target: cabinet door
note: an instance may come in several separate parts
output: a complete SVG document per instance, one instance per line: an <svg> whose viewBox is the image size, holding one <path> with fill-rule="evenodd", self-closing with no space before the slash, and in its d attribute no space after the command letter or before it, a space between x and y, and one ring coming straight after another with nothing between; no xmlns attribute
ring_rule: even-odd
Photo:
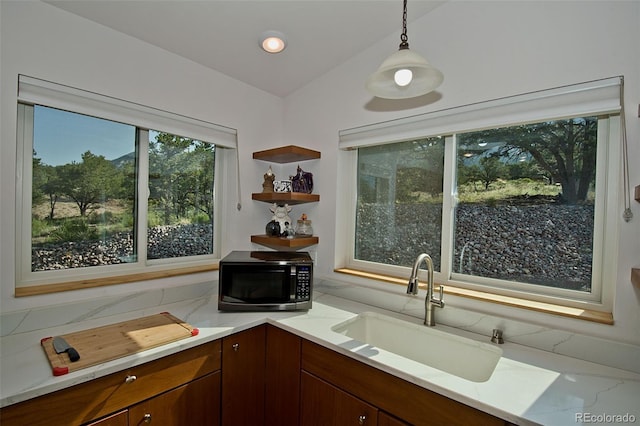
<svg viewBox="0 0 640 426"><path fill-rule="evenodd" d="M266 326L263 325L223 338L222 347L222 426L259 426L264 424L265 368Z"/></svg>
<svg viewBox="0 0 640 426"><path fill-rule="evenodd" d="M299 422L301 352L301 337L267 324L266 354L265 425L297 426Z"/></svg>
<svg viewBox="0 0 640 426"><path fill-rule="evenodd" d="M301 375L301 426L344 426L355 425L376 426L378 421L377 417L378 409L314 376L303 371Z"/></svg>
<svg viewBox="0 0 640 426"><path fill-rule="evenodd" d="M216 372L206 376L133 406L129 410L129 426L142 426L148 424L168 426L199 425L206 426L210 425L215 426L220 424L220 372Z"/></svg>

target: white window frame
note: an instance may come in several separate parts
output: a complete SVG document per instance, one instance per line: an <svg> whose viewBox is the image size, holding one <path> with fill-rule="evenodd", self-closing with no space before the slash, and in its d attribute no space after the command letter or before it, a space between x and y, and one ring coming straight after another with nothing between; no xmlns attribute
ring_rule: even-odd
<svg viewBox="0 0 640 426"><path fill-rule="evenodd" d="M440 270L433 274L437 282L445 285L540 302L611 313L617 272L615 262L606 261L605 257L615 259L618 245L618 229L620 185L618 170L621 156L620 142L620 88L623 77L615 77L448 109L341 131L339 135L339 181L343 190L338 199L335 266L395 277L408 277L411 268L364 261L355 259L355 225L357 194L357 148L437 136L445 138L441 259ZM460 274L452 270L454 230L453 226L456 202L456 134L471 131L544 121L587 116L598 116L598 148L596 164L596 196L594 214L594 239L592 273L592 288L590 293Z"/></svg>
<svg viewBox="0 0 640 426"><path fill-rule="evenodd" d="M213 265L220 259L223 223L223 198L226 193L223 182L232 181L235 170L232 166L237 154L237 131L233 129L83 90L25 76L19 76L17 139L16 220L16 288L23 288L123 276L127 275ZM131 263L59 270L31 272L31 217L32 205L33 109L34 104L129 124L136 127L138 143L137 222L136 236L138 244L137 260ZM147 230L148 168L149 130L161 131L210 143L216 145L214 188L214 253L207 255L147 260Z"/></svg>

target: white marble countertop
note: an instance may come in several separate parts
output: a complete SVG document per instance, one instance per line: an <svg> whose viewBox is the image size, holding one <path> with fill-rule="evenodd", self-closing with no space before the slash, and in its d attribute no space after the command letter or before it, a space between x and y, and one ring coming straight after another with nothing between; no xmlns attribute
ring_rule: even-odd
<svg viewBox="0 0 640 426"><path fill-rule="evenodd" d="M344 343L352 339L330 330L333 326L365 311L374 311L419 324L418 319L328 295L316 294L313 308L307 312L222 313L217 310L217 296L209 294L198 298L150 306L129 312L97 317L88 312L80 320L53 327L9 334L0 339L0 407L13 404L150 361L268 322L322 345L433 391L516 424L564 425L585 423L612 424L640 422L640 375L630 372L526 347L508 342L499 346L504 352L489 380L478 384L381 350L365 351ZM157 313L167 311L201 330L197 336L57 377L53 376L40 342L42 338L110 324ZM485 342L488 338L438 324L437 329Z"/></svg>

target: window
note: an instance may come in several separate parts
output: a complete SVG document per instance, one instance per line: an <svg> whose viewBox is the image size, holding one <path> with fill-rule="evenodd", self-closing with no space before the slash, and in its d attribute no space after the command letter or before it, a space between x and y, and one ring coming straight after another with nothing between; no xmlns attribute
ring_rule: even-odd
<svg viewBox="0 0 640 426"><path fill-rule="evenodd" d="M591 291L594 244L594 201L601 188L595 186L598 119L594 117L575 118L457 134L456 155L457 172L456 176L458 201L454 217L454 243L452 272L467 280L481 277L554 287L587 293Z"/></svg>
<svg viewBox="0 0 640 426"><path fill-rule="evenodd" d="M619 79L615 78L509 98L352 129L341 132L342 179L355 181L356 194L344 194L345 218L338 226L346 238L336 243L349 248L341 253L344 267L406 278L418 254L424 252L432 255L437 281L448 285L564 305L611 312L611 287L616 269L607 264L604 254L614 246L617 187L619 124Z"/></svg>
<svg viewBox="0 0 640 426"><path fill-rule="evenodd" d="M113 277L137 274L143 279L153 277L148 273L183 268L210 267L220 254L219 239L220 197L215 195L230 152L234 146L228 135L235 137L235 131L164 112L63 86L21 76L18 109L18 144L21 153L22 179L18 181L17 226L17 295L22 291L50 292L57 284L78 281L82 287L114 281ZM206 141L183 136L189 134L207 137Z"/></svg>
<svg viewBox="0 0 640 426"><path fill-rule="evenodd" d="M210 255L214 253L213 239L215 152L214 145L166 133L149 132L149 191L147 217L147 258L152 259L161 259L201 255Z"/></svg>
<svg viewBox="0 0 640 426"><path fill-rule="evenodd" d="M136 219L135 212L136 128L132 126L51 108L39 106L20 105L21 119L33 118L33 145L31 191L31 271L50 271L135 262L137 258L135 239Z"/></svg>
<svg viewBox="0 0 640 426"><path fill-rule="evenodd" d="M442 211L442 195L444 164L444 139L436 137L361 148L358 152L358 166L356 222L354 259L371 262L404 266L412 266L418 252L433 253L434 268L440 270L440 258Z"/></svg>

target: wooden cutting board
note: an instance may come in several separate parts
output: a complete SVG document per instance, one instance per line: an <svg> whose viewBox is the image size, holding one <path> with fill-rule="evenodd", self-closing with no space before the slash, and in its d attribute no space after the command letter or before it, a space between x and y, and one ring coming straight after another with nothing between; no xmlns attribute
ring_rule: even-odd
<svg viewBox="0 0 640 426"><path fill-rule="evenodd" d="M70 345L78 351L80 358L77 362L71 362L67 353L57 354L53 346L53 336L41 339L41 344L52 367L53 375L58 376L146 350L189 337L197 335L198 329L165 312L141 318L63 335L61 335Z"/></svg>

